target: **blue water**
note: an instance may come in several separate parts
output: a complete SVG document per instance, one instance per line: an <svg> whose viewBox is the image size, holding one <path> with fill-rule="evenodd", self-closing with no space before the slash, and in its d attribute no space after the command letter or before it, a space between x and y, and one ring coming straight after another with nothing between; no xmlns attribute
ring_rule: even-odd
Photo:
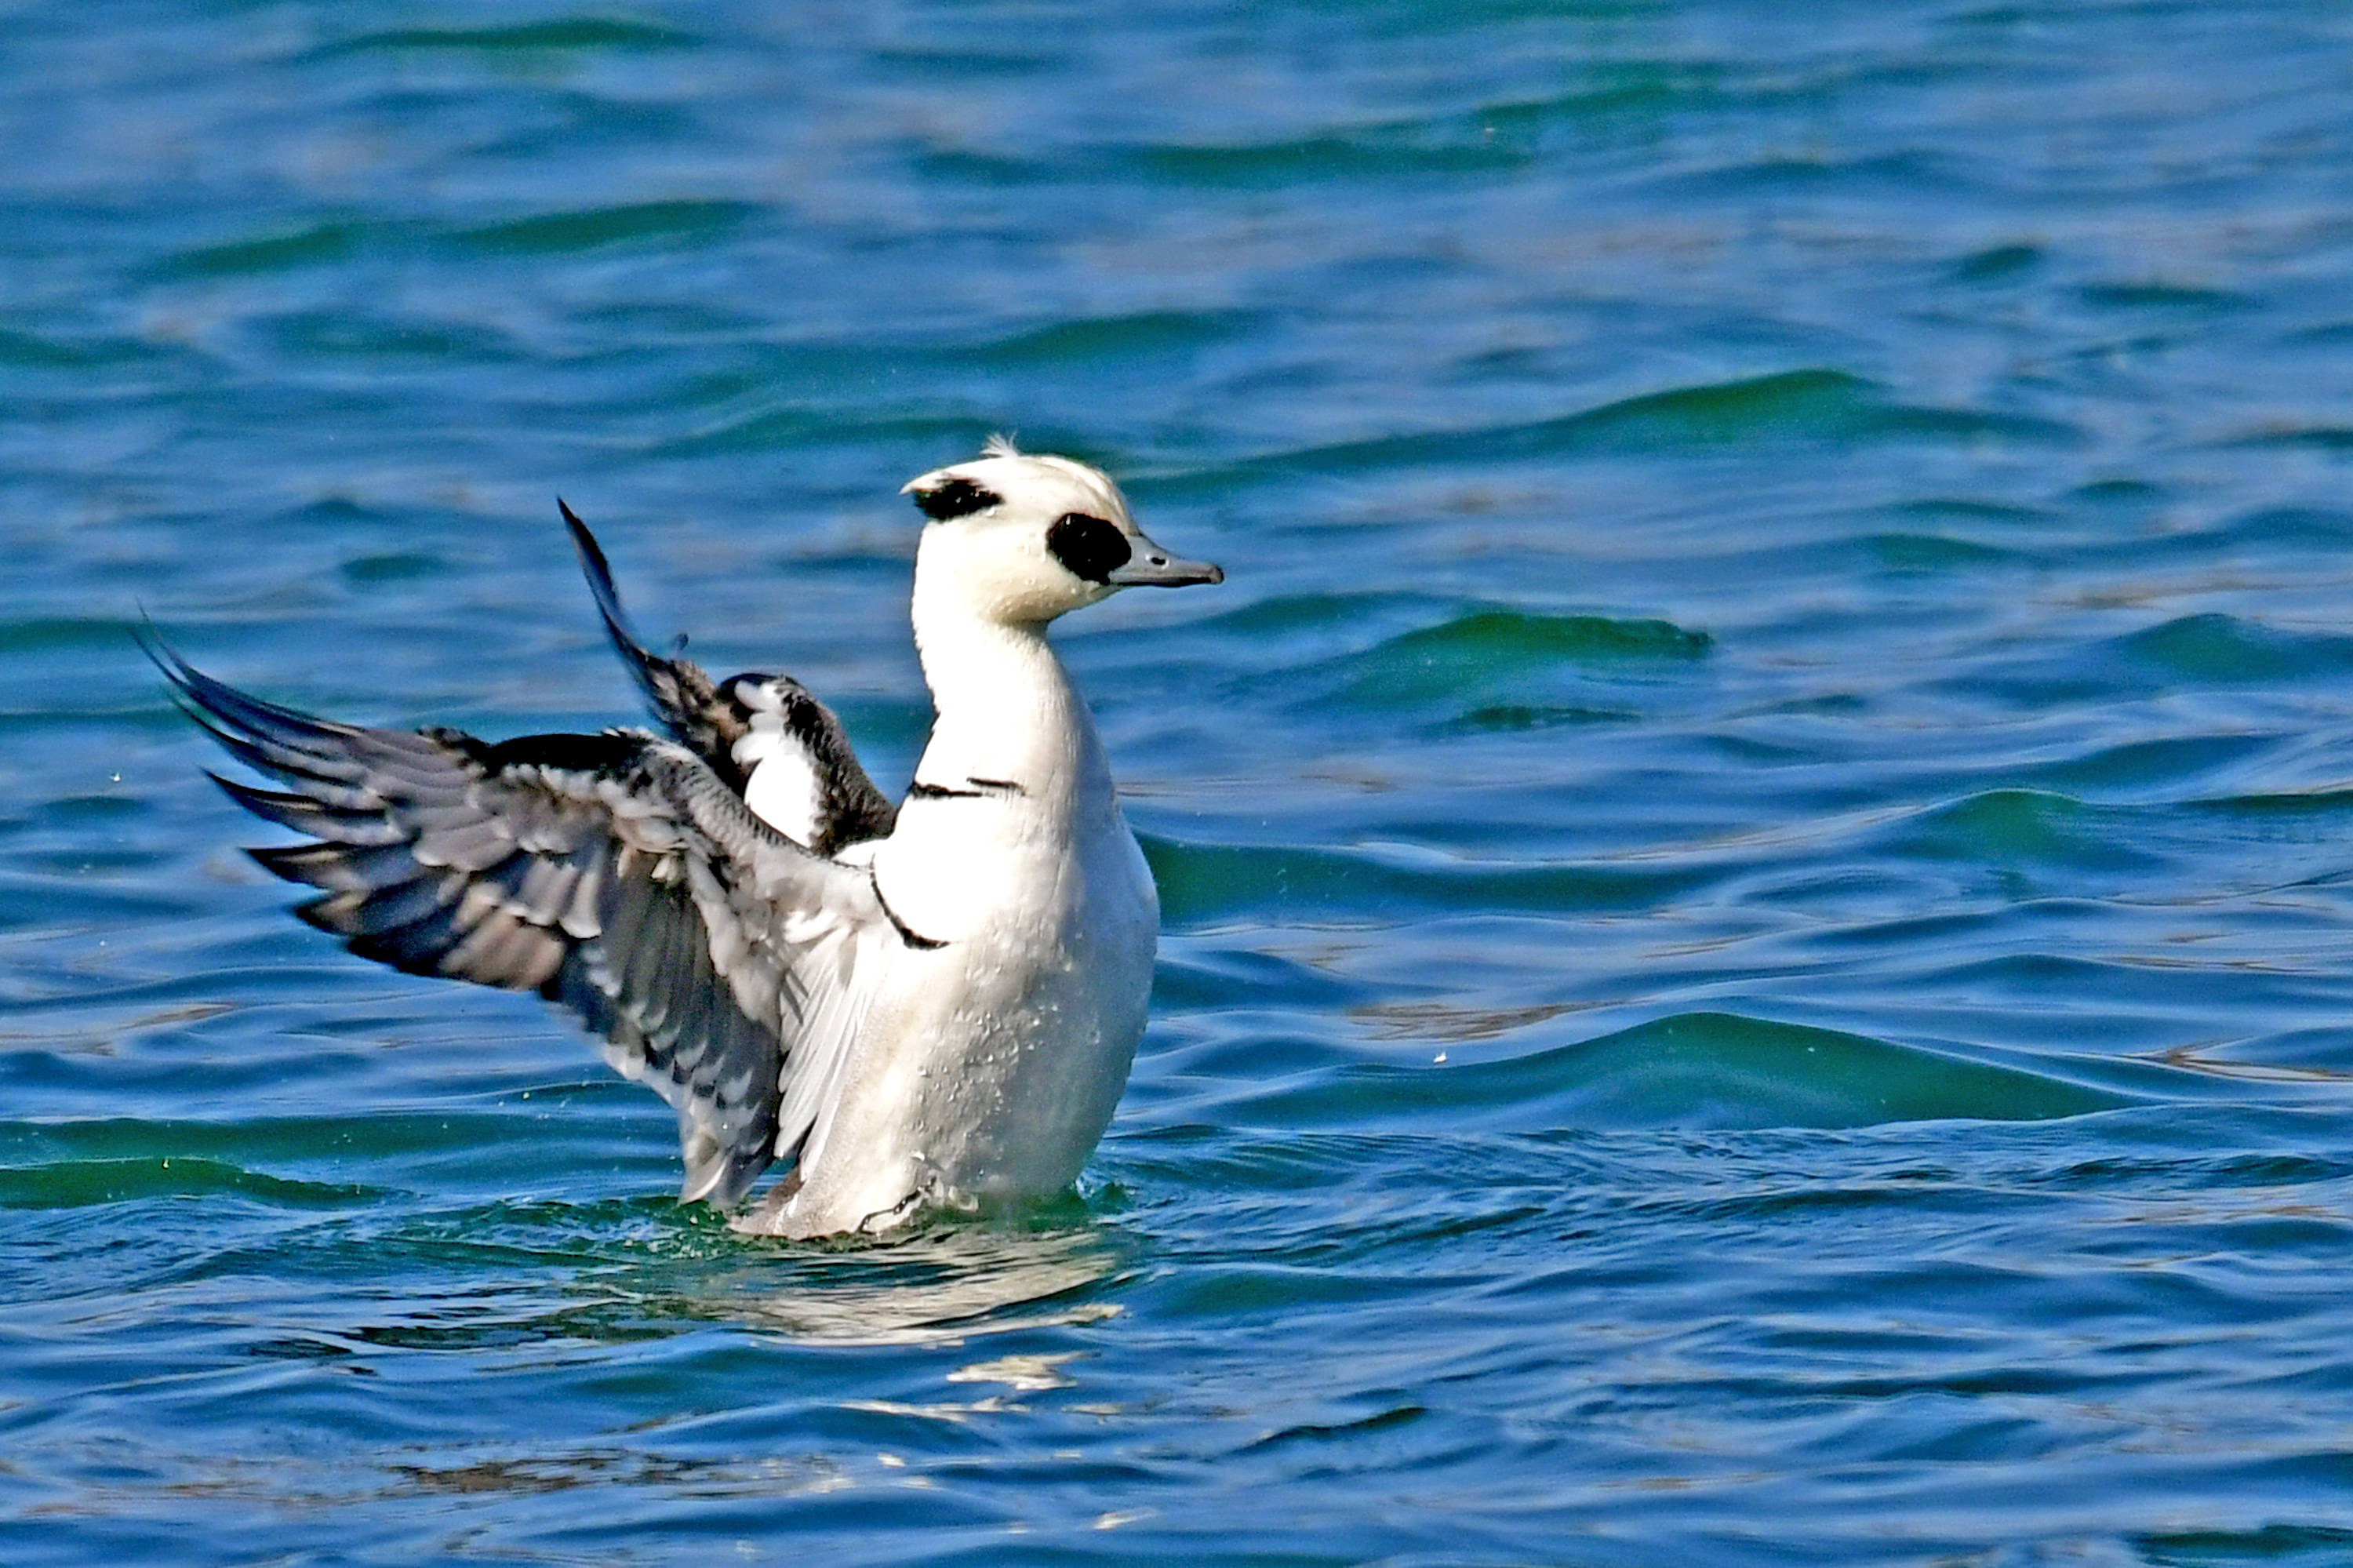
<svg viewBox="0 0 2353 1568"><path fill-rule="evenodd" d="M541 5L16 4L0 13L0 1544L6 1564L868 1563L2324 1565L2353 1552L2353 24L2341 4L1626 3ZM1126 598L1065 624L1166 904L1154 1022L1127 1097L1078 1195L1032 1214L856 1246L749 1242L675 1204L672 1119L530 1001L375 970L297 925L128 632L142 608L203 665L271 697L360 721L522 734L633 715L554 515L559 492L601 530L639 620L721 668L789 667L837 704L886 786L903 784L928 716L903 619L916 518L895 487L1000 430L1112 468L1157 538L1228 567L1223 588Z"/></svg>

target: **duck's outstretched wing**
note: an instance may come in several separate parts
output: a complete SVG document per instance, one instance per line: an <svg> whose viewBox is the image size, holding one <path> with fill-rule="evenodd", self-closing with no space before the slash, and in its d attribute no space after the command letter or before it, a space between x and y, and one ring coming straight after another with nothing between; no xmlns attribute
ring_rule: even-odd
<svg viewBox="0 0 2353 1568"><path fill-rule="evenodd" d="M581 1018L617 1069L656 1088L678 1111L686 1173L681 1197L732 1203L773 1160L796 1155L835 1086L887 949L915 938L896 926L868 871L819 858L767 827L688 748L643 732L533 736L492 746L452 730L387 732L328 722L236 692L152 641L149 650L195 720L238 759L290 787L280 792L215 778L244 807L314 842L248 853L274 874L324 890L296 912L362 956L406 970L537 992Z"/></svg>
<svg viewBox="0 0 2353 1568"><path fill-rule="evenodd" d="M836 715L797 682L786 677L747 673L719 683L691 659L656 654L637 637L622 607L607 559L590 530L560 498L558 503L608 635L660 723L677 741L700 756L739 797L744 795L753 772L764 763L776 763L775 776L764 780L754 804L767 820L800 844L828 857L849 844L889 835L896 811L861 768Z"/></svg>

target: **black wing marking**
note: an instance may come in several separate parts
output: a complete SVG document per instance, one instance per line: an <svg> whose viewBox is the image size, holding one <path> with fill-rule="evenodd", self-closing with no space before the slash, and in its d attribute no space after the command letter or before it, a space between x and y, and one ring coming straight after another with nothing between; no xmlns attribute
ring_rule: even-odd
<svg viewBox="0 0 2353 1568"><path fill-rule="evenodd" d="M315 842L249 853L274 874L323 890L296 913L362 956L409 971L539 992L602 1036L610 1064L658 1090L678 1111L686 1171L681 1197L732 1203L774 1160L797 1154L863 1014L855 960L892 928L866 873L817 858L760 822L702 761L681 747L641 732L535 736L492 746L455 731L392 732L340 725L254 698L209 678L152 641L149 650L193 717L237 758L290 786L284 792L216 779L237 803Z"/></svg>
<svg viewBox="0 0 2353 1568"><path fill-rule="evenodd" d="M859 764L835 715L790 677L744 674L728 682L728 692L744 715L748 734L733 747L734 757L747 765L775 762L794 769L810 784L805 815L794 822L772 816L771 822L817 853L829 856L850 844L889 836L895 824L896 810Z"/></svg>
<svg viewBox="0 0 2353 1568"><path fill-rule="evenodd" d="M656 654L637 637L626 617L605 554L584 522L559 498L559 506L609 637L659 721L675 739L698 754L739 797L745 793L753 768L790 748L815 784L806 820L778 825L815 853L829 856L847 845L890 834L896 811L861 768L836 715L792 678L748 673L719 683L691 659Z"/></svg>

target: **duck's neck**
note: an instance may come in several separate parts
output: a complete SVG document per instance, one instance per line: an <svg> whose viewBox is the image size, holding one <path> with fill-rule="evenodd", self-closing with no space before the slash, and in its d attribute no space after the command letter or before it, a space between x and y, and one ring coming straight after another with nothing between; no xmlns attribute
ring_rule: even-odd
<svg viewBox="0 0 2353 1568"><path fill-rule="evenodd" d="M1044 626L997 622L923 591L920 581L913 606L916 645L938 716L914 778L919 783L947 789L973 788L972 780L1018 785L1023 795L1042 801L1110 790L1107 767L1087 708L1044 635Z"/></svg>

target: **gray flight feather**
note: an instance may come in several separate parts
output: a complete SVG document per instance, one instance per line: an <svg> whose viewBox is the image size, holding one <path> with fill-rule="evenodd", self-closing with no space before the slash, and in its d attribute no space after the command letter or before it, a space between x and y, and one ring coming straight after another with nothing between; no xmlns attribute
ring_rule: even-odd
<svg viewBox="0 0 2353 1568"><path fill-rule="evenodd" d="M794 1158L809 1135L863 1013L858 956L897 939L868 872L823 859L761 821L708 762L688 747L639 731L528 737L494 746L449 729L389 732L326 721L248 695L204 674L151 638L148 650L193 717L237 759L288 786L281 791L219 779L237 803L311 842L250 852L273 874L322 890L296 912L362 956L405 970L535 992L580 1018L617 1069L656 1088L678 1112L686 1172L681 1197L732 1203L774 1160Z"/></svg>

